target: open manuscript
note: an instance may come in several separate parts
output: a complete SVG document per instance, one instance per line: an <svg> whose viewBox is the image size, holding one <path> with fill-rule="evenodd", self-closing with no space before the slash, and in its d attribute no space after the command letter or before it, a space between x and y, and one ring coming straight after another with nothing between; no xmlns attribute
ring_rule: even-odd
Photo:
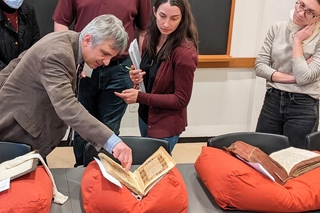
<svg viewBox="0 0 320 213"><path fill-rule="evenodd" d="M274 181L278 182L279 184L283 184L290 179L301 175L320 166L320 154L315 152L299 148L291 147L274 152L268 155L261 150L257 147L252 146L242 141L237 141L225 150L229 152L267 176Z"/></svg>
<svg viewBox="0 0 320 213"><path fill-rule="evenodd" d="M98 155L107 173L109 174L118 180L129 189L136 194L142 197L145 196L152 187L169 171L176 165L175 161L162 146L153 154L140 166L133 172L126 172L123 167L103 153L99 153Z"/></svg>

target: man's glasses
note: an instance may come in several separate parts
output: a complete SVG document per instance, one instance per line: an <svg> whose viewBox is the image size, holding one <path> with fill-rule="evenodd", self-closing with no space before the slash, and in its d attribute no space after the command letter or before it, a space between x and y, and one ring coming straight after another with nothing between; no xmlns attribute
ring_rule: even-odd
<svg viewBox="0 0 320 213"><path fill-rule="evenodd" d="M305 6L303 2L301 1L297 1L295 6L295 10L298 12L304 11L304 17L307 19L312 19L317 17L320 16L315 14L309 10L305 9Z"/></svg>

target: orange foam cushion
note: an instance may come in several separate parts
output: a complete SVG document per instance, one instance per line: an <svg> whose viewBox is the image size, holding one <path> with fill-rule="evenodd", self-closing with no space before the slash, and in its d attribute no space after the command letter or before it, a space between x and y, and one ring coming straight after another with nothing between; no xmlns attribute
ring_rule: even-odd
<svg viewBox="0 0 320 213"><path fill-rule="evenodd" d="M158 182L141 201L138 201L125 186L121 188L106 180L102 175L96 161L92 161L86 168L83 175L81 185L82 202L86 213L106 213L104 212L120 213L183 213L188 211L188 201L187 190L183 179L178 169L175 167Z"/></svg>
<svg viewBox="0 0 320 213"><path fill-rule="evenodd" d="M195 168L199 176L212 195L219 206L226 210L234 210L234 209L250 211L275 212L300 212L320 209L320 168L315 169L300 176L289 180L283 186L271 180L267 177L240 160L232 156L223 150L211 147L203 147L201 152L195 163Z"/></svg>
<svg viewBox="0 0 320 213"><path fill-rule="evenodd" d="M48 175L43 166L38 166L37 169L27 174L15 179L10 182L10 189L0 192L0 202L1 206L0 209L0 213L46 213L50 212L53 194L53 187L52 182Z"/></svg>

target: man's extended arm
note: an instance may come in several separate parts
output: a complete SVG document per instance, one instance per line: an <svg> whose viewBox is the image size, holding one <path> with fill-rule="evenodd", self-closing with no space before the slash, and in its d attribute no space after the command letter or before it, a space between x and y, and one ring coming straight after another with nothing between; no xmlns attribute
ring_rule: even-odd
<svg viewBox="0 0 320 213"><path fill-rule="evenodd" d="M56 22L54 22L54 31L65 31L70 29L66 26L61 24L60 24Z"/></svg>

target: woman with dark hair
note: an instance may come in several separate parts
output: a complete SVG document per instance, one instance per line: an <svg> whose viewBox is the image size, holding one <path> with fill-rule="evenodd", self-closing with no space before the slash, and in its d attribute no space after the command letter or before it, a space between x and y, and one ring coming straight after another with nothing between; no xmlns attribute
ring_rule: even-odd
<svg viewBox="0 0 320 213"><path fill-rule="evenodd" d="M129 104L134 103L139 103L139 127L142 136L165 139L169 142L171 152L179 138L180 134L184 131L187 124L187 106L190 100L192 91L194 76L198 61L198 33L188 0L157 0L153 7L153 11L147 35L143 47L142 60L140 66L141 70L130 70L130 78L135 83L135 88L125 90L121 93L115 93ZM138 90L138 85L143 81L146 89L145 93Z"/></svg>
<svg viewBox="0 0 320 213"><path fill-rule="evenodd" d="M0 33L1 37L0 42L0 71L9 64L12 59L17 58L20 53L29 48L36 42L40 39L40 34L39 27L37 21L35 12L33 7L29 5L23 3L23 0L0 0Z"/></svg>
<svg viewBox="0 0 320 213"><path fill-rule="evenodd" d="M256 129L257 132L261 132L286 135L292 147L305 148L306 135L318 130L319 116L320 76L320 0L299 0L295 2L294 8L290 13L289 21L278 22L272 25L268 33L255 63L255 69L257 76L265 78L267 90L265 96L264 103L261 110Z"/></svg>

